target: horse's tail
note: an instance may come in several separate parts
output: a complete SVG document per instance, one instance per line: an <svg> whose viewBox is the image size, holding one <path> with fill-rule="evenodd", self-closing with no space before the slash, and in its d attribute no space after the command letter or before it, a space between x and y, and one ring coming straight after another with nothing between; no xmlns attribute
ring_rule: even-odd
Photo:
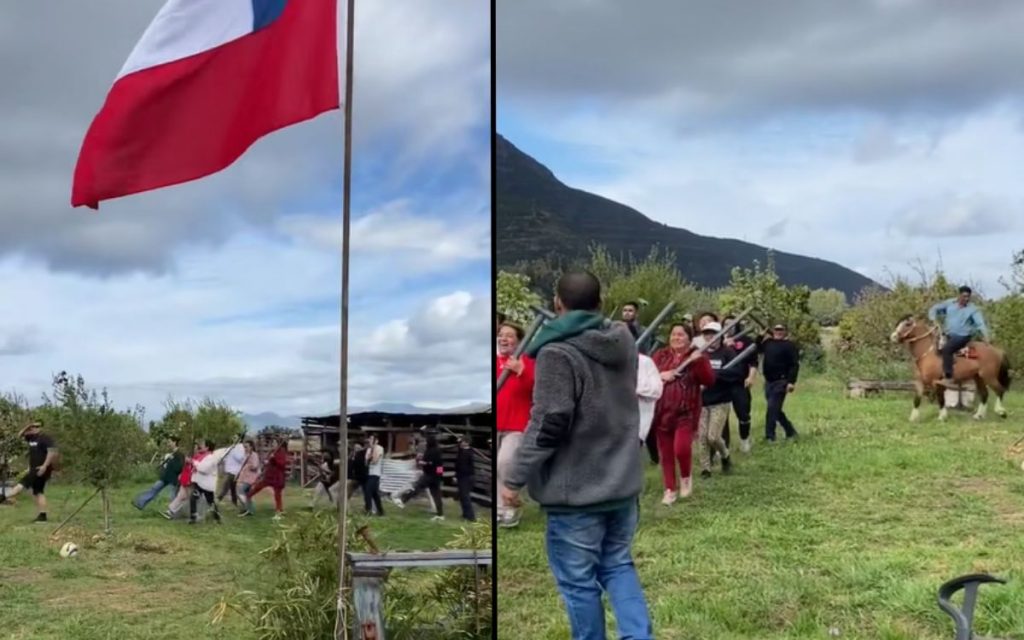
<svg viewBox="0 0 1024 640"><path fill-rule="evenodd" d="M1009 357L1005 354L1002 355L998 377L998 381L1004 390L1009 390L1011 380L1010 373L1010 366Z"/></svg>

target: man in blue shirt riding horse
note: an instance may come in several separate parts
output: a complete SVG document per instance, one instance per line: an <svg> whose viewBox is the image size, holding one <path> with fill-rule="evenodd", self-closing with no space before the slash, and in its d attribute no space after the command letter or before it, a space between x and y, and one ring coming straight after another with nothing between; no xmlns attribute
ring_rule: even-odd
<svg viewBox="0 0 1024 640"><path fill-rule="evenodd" d="M960 286L958 297L937 303L927 312L930 321L937 322L939 315L943 316L944 332L947 338L941 351L944 379L939 383L947 386L953 386L953 378L954 358L956 353L967 346L976 333L980 333L985 343L990 341L990 333L979 308L971 302L972 290L967 286Z"/></svg>

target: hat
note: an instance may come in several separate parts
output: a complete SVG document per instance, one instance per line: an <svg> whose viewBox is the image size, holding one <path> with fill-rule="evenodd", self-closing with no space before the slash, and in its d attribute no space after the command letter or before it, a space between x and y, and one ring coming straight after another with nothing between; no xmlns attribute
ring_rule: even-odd
<svg viewBox="0 0 1024 640"><path fill-rule="evenodd" d="M774 325L773 330L777 330L786 331L787 329L785 325L781 323L776 323L778 324Z"/></svg>
<svg viewBox="0 0 1024 640"><path fill-rule="evenodd" d="M701 328L701 333L719 333L722 329L721 325L717 322L712 321L706 324L702 330Z"/></svg>
<svg viewBox="0 0 1024 640"><path fill-rule="evenodd" d="M19 433L19 437L23 437L24 435L29 429L36 428L38 429L42 427L41 422L37 421L30 421Z"/></svg>

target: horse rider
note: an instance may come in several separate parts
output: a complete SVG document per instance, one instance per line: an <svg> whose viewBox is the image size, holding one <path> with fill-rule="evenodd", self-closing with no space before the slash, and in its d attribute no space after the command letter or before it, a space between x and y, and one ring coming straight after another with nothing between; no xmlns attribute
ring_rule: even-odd
<svg viewBox="0 0 1024 640"><path fill-rule="evenodd" d="M945 386L953 386L954 355L967 346L976 333L980 333L984 342L990 342L990 333L979 308L971 302L972 290L967 286L960 286L958 297L937 303L929 310L928 317L933 322L937 322L938 316L942 315L946 340L941 352L944 377L939 383Z"/></svg>

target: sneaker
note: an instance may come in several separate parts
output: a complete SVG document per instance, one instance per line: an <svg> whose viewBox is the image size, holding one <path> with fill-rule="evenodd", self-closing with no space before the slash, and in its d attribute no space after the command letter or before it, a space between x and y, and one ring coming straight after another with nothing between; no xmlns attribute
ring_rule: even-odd
<svg viewBox="0 0 1024 640"><path fill-rule="evenodd" d="M731 457L726 457L722 459L722 471L725 475L731 473L732 467Z"/></svg>
<svg viewBox="0 0 1024 640"><path fill-rule="evenodd" d="M36 519L33 520L34 523L45 523L48 521L47 518L47 514L45 513L41 513L37 515Z"/></svg>
<svg viewBox="0 0 1024 640"><path fill-rule="evenodd" d="M160 513L161 516L168 520L172 520L174 516L169 510L165 510Z"/></svg>
<svg viewBox="0 0 1024 640"><path fill-rule="evenodd" d="M678 495L676 491L672 490L665 490L663 498L661 504L666 506L670 506L676 502Z"/></svg>
<svg viewBox="0 0 1024 640"><path fill-rule="evenodd" d="M436 515L431 518L431 520L436 522L440 522L445 520L444 516L438 515Z"/></svg>
<svg viewBox="0 0 1024 640"><path fill-rule="evenodd" d="M748 455L751 451L752 445L750 438L746 438L741 440L741 452Z"/></svg>
<svg viewBox="0 0 1024 640"><path fill-rule="evenodd" d="M244 517L250 517L254 514L248 511L242 511L237 514L239 518Z"/></svg>
<svg viewBox="0 0 1024 640"><path fill-rule="evenodd" d="M516 511L511 513L507 514L499 521L498 526L501 528L514 528L518 526L520 522L520 516Z"/></svg>
<svg viewBox="0 0 1024 640"><path fill-rule="evenodd" d="M405 504L401 499L399 495L396 494L391 496L391 500L398 508L405 509Z"/></svg>
<svg viewBox="0 0 1024 640"><path fill-rule="evenodd" d="M689 497L692 493L692 477L681 478L680 498L685 498Z"/></svg>
<svg viewBox="0 0 1024 640"><path fill-rule="evenodd" d="M710 470L702 470L701 473L701 477L707 479L707 478L711 478L712 475Z"/></svg>
<svg viewBox="0 0 1024 640"><path fill-rule="evenodd" d="M141 511L145 508L134 501L132 501L132 505L138 510Z"/></svg>
<svg viewBox="0 0 1024 640"><path fill-rule="evenodd" d="M272 520L276 521L280 521L283 517L284 516L283 512L278 512L273 516Z"/></svg>
<svg viewBox="0 0 1024 640"><path fill-rule="evenodd" d="M194 518L190 518L188 521L188 524L191 525L196 525L198 522L198 520Z"/></svg>

